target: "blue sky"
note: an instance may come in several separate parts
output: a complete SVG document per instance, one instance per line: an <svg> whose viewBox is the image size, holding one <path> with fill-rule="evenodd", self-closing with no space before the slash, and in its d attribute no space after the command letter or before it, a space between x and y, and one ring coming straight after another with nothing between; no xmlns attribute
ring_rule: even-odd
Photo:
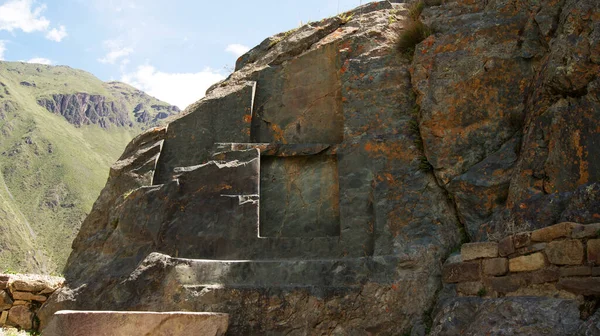
<svg viewBox="0 0 600 336"><path fill-rule="evenodd" d="M353 8L368 1L354 0L260 0L256 1L238 0L223 1L187 0L0 0L0 60L65 65L88 71L105 81L114 80L125 81L159 98L182 108L202 97L207 87L230 74L238 56L271 35L297 27L302 23L318 20Z"/></svg>

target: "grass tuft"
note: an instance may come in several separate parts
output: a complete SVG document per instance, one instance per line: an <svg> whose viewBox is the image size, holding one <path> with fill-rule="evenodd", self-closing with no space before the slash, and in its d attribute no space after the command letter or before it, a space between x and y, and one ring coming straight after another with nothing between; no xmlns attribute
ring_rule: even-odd
<svg viewBox="0 0 600 336"><path fill-rule="evenodd" d="M354 15L349 13L344 13L337 16L337 18L341 21L341 25L347 24L349 22L353 19Z"/></svg>
<svg viewBox="0 0 600 336"><path fill-rule="evenodd" d="M409 20L405 22L403 29L399 29L398 36L396 42L396 50L401 54L409 57L413 55L415 51L416 46L425 39L433 33L430 28L420 20L415 21Z"/></svg>
<svg viewBox="0 0 600 336"><path fill-rule="evenodd" d="M427 158L424 155L419 158L420 162L419 163L419 170L426 173L431 172L434 170L433 166L429 162Z"/></svg>
<svg viewBox="0 0 600 336"><path fill-rule="evenodd" d="M420 17L427 4L422 0L411 3L408 9L408 17L404 20L403 24L395 28L396 32L396 41L395 46L397 51L402 55L410 59L412 59L417 45L433 33L432 32L431 28L421 21Z"/></svg>
<svg viewBox="0 0 600 336"><path fill-rule="evenodd" d="M418 21L421 14L425 7L425 2L423 1L418 1L413 3L412 3L408 10L409 12L409 18L414 21Z"/></svg>

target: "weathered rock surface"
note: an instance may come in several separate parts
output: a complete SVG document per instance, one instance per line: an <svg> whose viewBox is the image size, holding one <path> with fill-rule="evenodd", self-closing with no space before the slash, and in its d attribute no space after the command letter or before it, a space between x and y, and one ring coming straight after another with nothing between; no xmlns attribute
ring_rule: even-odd
<svg viewBox="0 0 600 336"><path fill-rule="evenodd" d="M591 120L597 120L600 112L596 79L600 65L593 51L598 49L597 23L600 13L598 2L589 0L527 2L503 1L486 3L457 1L448 1L445 5L426 9L423 16L436 32L419 45L414 59L412 81L418 94L421 111L419 123L427 158L432 165L437 178L455 198L460 217L472 238L484 239L489 231L525 230L570 220L561 217L561 213L583 223L593 222L594 197L584 196L570 202L579 186L598 181L596 144L600 135Z"/></svg>
<svg viewBox="0 0 600 336"><path fill-rule="evenodd" d="M26 330L29 330L33 328L33 313L28 306L22 305L16 305L11 308L8 313L7 324L14 326L17 326Z"/></svg>
<svg viewBox="0 0 600 336"><path fill-rule="evenodd" d="M596 144L600 139L596 125L583 120L598 120L597 27L599 5L593 0L452 2L426 8L422 17L436 32L418 45L412 63L395 54L394 27L405 23L407 5L386 1L372 3L355 10L349 23L340 17L322 20L268 39L239 59L234 74L209 89L206 98L194 104L165 129L152 130L135 139L111 171L108 183L83 225L66 268L67 286L50 297L39 316L44 326L55 311L64 309L179 310L225 312L231 315L230 334L368 334L395 335L426 330L427 312L439 301L433 328L433 335L566 335L580 327L578 301L553 298L452 298L440 280L455 284L459 294L484 295L487 289L503 294L570 297L557 287L581 288L580 270L559 271L556 265L579 265L584 262L581 242L548 242L568 238L577 227L569 224L515 236L503 242L465 245L462 258L441 268L446 256L466 238L479 242L500 233L534 230L559 222L591 223L597 214L598 178ZM572 244L569 254L561 247Z"/></svg>
<svg viewBox="0 0 600 336"><path fill-rule="evenodd" d="M552 335L559 336L572 335L582 323L579 318L579 310L577 301L559 299L530 297L523 298L484 299L476 298L457 298L446 301L436 308L432 331L430 335L448 336L509 335Z"/></svg>
<svg viewBox="0 0 600 336"><path fill-rule="evenodd" d="M227 330L228 318L227 314L171 312L158 313L148 312L115 312L105 311L101 312L83 311L61 311L56 313L52 323L44 331L43 336L127 336L136 335L159 336L181 336L188 335L223 336Z"/></svg>

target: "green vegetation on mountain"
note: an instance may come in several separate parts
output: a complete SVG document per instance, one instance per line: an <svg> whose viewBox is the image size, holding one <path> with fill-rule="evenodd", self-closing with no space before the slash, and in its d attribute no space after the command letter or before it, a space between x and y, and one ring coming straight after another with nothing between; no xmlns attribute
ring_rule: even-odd
<svg viewBox="0 0 600 336"><path fill-rule="evenodd" d="M179 112L177 108L160 101L126 84L117 82L104 83L89 73L67 67L8 62L0 62L0 271L56 273L61 271L70 251L70 245L80 225L105 183L110 165L117 159L130 139L143 130L162 123L165 118Z"/></svg>

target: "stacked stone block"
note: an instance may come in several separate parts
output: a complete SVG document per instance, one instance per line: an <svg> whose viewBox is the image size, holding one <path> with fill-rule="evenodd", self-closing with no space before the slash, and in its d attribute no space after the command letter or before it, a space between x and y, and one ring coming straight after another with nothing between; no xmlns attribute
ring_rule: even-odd
<svg viewBox="0 0 600 336"><path fill-rule="evenodd" d="M484 242L464 244L461 248L460 257L450 258L443 267L443 282L450 284L455 284L458 294L464 296L478 296L495 297L525 295L562 297L569 298L600 295L600 223L587 225L566 222L529 232L516 233L497 242Z"/></svg>
<svg viewBox="0 0 600 336"><path fill-rule="evenodd" d="M33 275L8 275L0 274L0 327L9 326L27 330L37 329L37 320L36 315L37 311L50 295L64 283L64 278L56 277Z"/></svg>

